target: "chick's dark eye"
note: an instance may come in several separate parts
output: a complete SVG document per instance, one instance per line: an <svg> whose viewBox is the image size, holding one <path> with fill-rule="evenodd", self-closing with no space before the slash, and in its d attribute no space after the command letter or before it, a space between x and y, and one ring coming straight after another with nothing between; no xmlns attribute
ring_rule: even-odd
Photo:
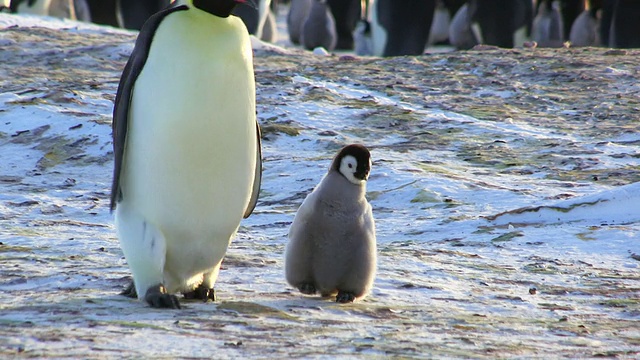
<svg viewBox="0 0 640 360"><path fill-rule="evenodd" d="M352 164L348 164L348 167L351 168L354 166Z"/></svg>

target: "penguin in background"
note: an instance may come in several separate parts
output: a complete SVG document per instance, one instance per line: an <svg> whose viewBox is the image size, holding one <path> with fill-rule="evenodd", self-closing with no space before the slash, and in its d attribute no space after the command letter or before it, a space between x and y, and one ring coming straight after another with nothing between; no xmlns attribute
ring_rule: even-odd
<svg viewBox="0 0 640 360"><path fill-rule="evenodd" d="M154 14L170 6L171 0L116 0L116 16L119 26L126 29L135 30L140 30L145 22Z"/></svg>
<svg viewBox="0 0 640 360"><path fill-rule="evenodd" d="M459 49L470 49L479 43L471 26L471 21L469 13L468 4L464 4L454 15L449 26L449 43Z"/></svg>
<svg viewBox="0 0 640 360"><path fill-rule="evenodd" d="M103 25L108 25L114 27L119 27L116 15L116 0L86 0L88 7L89 15L92 22L96 24Z"/></svg>
<svg viewBox="0 0 640 360"><path fill-rule="evenodd" d="M354 45L354 50L356 55L363 56L369 56L373 55L373 40L371 32L371 23L365 19L361 19L357 24L355 29L353 33Z"/></svg>
<svg viewBox="0 0 640 360"><path fill-rule="evenodd" d="M533 21L531 39L537 43L539 47L562 47L564 42L564 23L560 9L560 5L559 1L545 0L538 9L538 13Z"/></svg>
<svg viewBox="0 0 640 360"><path fill-rule="evenodd" d="M286 21L289 38L292 43L297 45L300 44L300 38L302 26L310 11L313 0L291 0L289 9Z"/></svg>
<svg viewBox="0 0 640 360"><path fill-rule="evenodd" d="M371 30L374 55L380 56L422 55L428 40L436 6L436 0L374 0L371 5Z"/></svg>
<svg viewBox="0 0 640 360"><path fill-rule="evenodd" d="M73 7L76 17L77 20L87 22L92 22L92 20L89 6L87 0L74 0L73 3Z"/></svg>
<svg viewBox="0 0 640 360"><path fill-rule="evenodd" d="M600 5L601 10L600 29L600 38L602 46L607 47L611 47L610 43L610 35L611 27L613 19L613 15L615 11L617 0L603 0Z"/></svg>
<svg viewBox="0 0 640 360"><path fill-rule="evenodd" d="M569 40L572 46L578 47L595 46L600 46L599 29L599 21L597 11L597 9L593 8L592 9L586 10L576 18L572 25Z"/></svg>
<svg viewBox="0 0 640 360"><path fill-rule="evenodd" d="M451 16L449 10L445 5L444 1L438 1L436 4L436 8L435 10L427 44L427 46L432 45L438 43L446 42L449 37L449 29L451 21Z"/></svg>
<svg viewBox="0 0 640 360"><path fill-rule="evenodd" d="M33 15L48 16L52 0L11 0L10 9L12 13L28 14Z"/></svg>
<svg viewBox="0 0 640 360"><path fill-rule="evenodd" d="M77 19L74 6L74 0L52 0L49 8L48 15L59 18L66 18L70 19L75 20Z"/></svg>
<svg viewBox="0 0 640 360"><path fill-rule="evenodd" d="M49 15L55 17L81 21L90 22L91 18L86 0L52 0L49 10Z"/></svg>
<svg viewBox="0 0 640 360"><path fill-rule="evenodd" d="M318 292L324 297L336 295L336 302L347 303L363 298L369 293L374 281L377 263L375 225L371 206L365 198L366 186L371 166L370 152L365 146L354 144L342 148L334 158L328 172L317 186L305 199L296 214L288 234L289 239L285 253L285 273L287 282L304 294L312 295Z"/></svg>
<svg viewBox="0 0 640 360"><path fill-rule="evenodd" d="M277 2L273 1L272 0L270 9L267 11L267 15L264 23L262 29L260 39L266 42L275 43L278 38L278 31L277 20L276 15L278 10L277 6Z"/></svg>
<svg viewBox="0 0 640 360"><path fill-rule="evenodd" d="M133 51L121 77L116 96L113 116L114 172L111 195L111 210L115 212L117 236L135 281L124 295L135 296L156 308L181 308L176 293L183 293L186 298L215 300L214 287L224 255L243 218L251 214L256 204L261 182L261 160L260 133L256 117L255 86L250 39L246 27L240 19L230 15L235 5L244 0L187 0L181 5L164 10L152 16L145 24L139 34Z"/></svg>
<svg viewBox="0 0 640 360"><path fill-rule="evenodd" d="M241 18L245 24L250 34L254 35L259 39L270 42L274 42L277 36L277 26L274 25L275 21L275 17L274 12L277 11L277 2L270 0L257 0L257 7L252 3L243 2L238 4L232 12L232 14Z"/></svg>
<svg viewBox="0 0 640 360"><path fill-rule="evenodd" d="M337 37L335 21L326 1L327 0L313 0L308 14L303 22L300 34L300 42L303 47L308 50L312 50L318 47L322 47L329 51L334 50L337 42Z"/></svg>
<svg viewBox="0 0 640 360"><path fill-rule="evenodd" d="M632 0L604 0L602 6L601 39L605 46L616 48L640 48L640 1Z"/></svg>
<svg viewBox="0 0 640 360"><path fill-rule="evenodd" d="M74 20L87 21L91 21L90 15L88 13L88 6L85 0L5 0L6 5L4 7L9 8L10 12L43 16L49 16Z"/></svg>
<svg viewBox="0 0 640 360"><path fill-rule="evenodd" d="M587 8L587 3L591 4L594 0L556 0L559 1L559 11L562 17L564 39L566 42L569 38L573 24L576 20ZM541 3L549 0L541 0L538 4L538 6L542 5Z"/></svg>
<svg viewBox="0 0 640 360"><path fill-rule="evenodd" d="M450 30L450 37L451 43L459 48L469 48L478 44L484 44L507 48L521 45L524 41L526 31L530 28L533 16L533 4L531 0L470 0L467 4L459 9L451 23Z"/></svg>
<svg viewBox="0 0 640 360"><path fill-rule="evenodd" d="M336 49L343 50L350 50L354 49L354 44L353 33L360 18L362 13L362 0L327 0L331 13L335 21L336 35L337 36Z"/></svg>

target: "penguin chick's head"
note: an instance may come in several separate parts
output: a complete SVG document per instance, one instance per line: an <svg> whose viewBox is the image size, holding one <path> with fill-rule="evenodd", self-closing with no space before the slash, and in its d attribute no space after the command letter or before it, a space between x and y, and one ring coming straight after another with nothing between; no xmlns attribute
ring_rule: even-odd
<svg viewBox="0 0 640 360"><path fill-rule="evenodd" d="M352 144L341 149L334 159L330 170L338 172L353 184L359 185L366 181L367 181L371 167L371 163L370 152L365 146L357 144Z"/></svg>
<svg viewBox="0 0 640 360"><path fill-rule="evenodd" d="M229 16L237 4L242 4L246 3L255 7L255 5L252 0L193 0L192 2L193 6L199 9L207 12L211 14L216 16L225 18Z"/></svg>

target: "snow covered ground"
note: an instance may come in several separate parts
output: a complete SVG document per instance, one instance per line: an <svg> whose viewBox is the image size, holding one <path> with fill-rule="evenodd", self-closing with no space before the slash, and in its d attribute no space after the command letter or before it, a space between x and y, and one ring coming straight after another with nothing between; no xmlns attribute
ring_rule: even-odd
<svg viewBox="0 0 640 360"><path fill-rule="evenodd" d="M494 122L441 108L433 108L355 80L359 64L354 62L353 77L324 75L316 56L296 50L269 51L256 48L258 114L263 130L264 171L261 198L254 214L242 223L237 239L232 243L216 286L219 303L186 302L183 311L156 310L118 295L130 275L117 241L108 204L112 167L110 114L119 76L135 38L135 33L73 23L0 14L0 339L0 357L64 358L141 357L185 358L376 357L516 358L597 357L636 358L640 353L640 129L637 118L620 130L592 134L590 129L563 132L521 116ZM301 201L324 174L337 148L355 141L371 147L374 163L367 191L378 223L379 269L373 293L362 302L343 306L322 298L301 296L286 284L283 273L283 254L288 227ZM578 162L609 175L607 179L561 178L553 175L559 170L567 172ZM483 89L476 97L507 97L516 94ZM509 150L517 171L506 171L501 157ZM623 84L636 87L640 69L636 68ZM470 155L477 150L496 155L480 162ZM534 154L563 161L531 163ZM401 73L379 61L379 72ZM447 55L434 55L434 65L448 61ZM601 125L614 124L614 119L603 119ZM410 67L412 59L400 63Z"/></svg>

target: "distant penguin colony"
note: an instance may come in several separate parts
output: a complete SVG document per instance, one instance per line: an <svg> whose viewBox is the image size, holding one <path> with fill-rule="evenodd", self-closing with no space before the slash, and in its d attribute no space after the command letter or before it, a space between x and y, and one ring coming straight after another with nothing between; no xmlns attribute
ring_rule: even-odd
<svg viewBox="0 0 640 360"><path fill-rule="evenodd" d="M175 6L183 1L177 0L0 0L0 11L65 18L135 30L140 30L146 20L154 14L171 6ZM247 0L243 2L239 2L233 13L244 21L251 34L255 35L264 41L273 42L277 39L277 26L275 17L277 0Z"/></svg>
<svg viewBox="0 0 640 360"><path fill-rule="evenodd" d="M319 292L323 297L336 295L336 302L347 303L365 297L372 287L376 270L376 242L375 225L371 207L365 197L367 183L371 166L370 151L362 145L348 145L340 150L333 160L328 172L318 185L306 198L298 210L289 231L289 242L286 247L285 262L285 270L287 282L304 294L311 295Z"/></svg>
<svg viewBox="0 0 640 360"><path fill-rule="evenodd" d="M522 46L527 40L539 47L581 46L600 46L622 48L640 47L640 1L634 0L367 0L289 0L286 22L291 43L312 50L354 50L357 55L392 56L419 55L432 45L451 45L458 49L469 49L476 45L482 44L508 48ZM0 11L67 18L136 30L153 14L170 6L176 6L180 0L0 0ZM251 34L266 42L276 42L278 38L276 21L278 0L247 0L239 3L232 13L241 18Z"/></svg>
<svg viewBox="0 0 640 360"><path fill-rule="evenodd" d="M61 18L66 18L74 20L87 21L91 21L86 0L3 0L0 6L0 10L7 9L11 12L16 13L44 16L51 16Z"/></svg>
<svg viewBox="0 0 640 360"><path fill-rule="evenodd" d="M215 299L214 287L223 258L242 218L251 215L256 203L261 179L260 135L256 117L255 90L251 45L247 29L240 19L229 15L239 0L192 0L183 5L162 11L152 16L143 26L121 78L115 102L113 121L113 134L115 161L111 203L121 247L133 275L133 285L128 293L157 308L181 308L176 293L182 292L186 298Z"/></svg>

